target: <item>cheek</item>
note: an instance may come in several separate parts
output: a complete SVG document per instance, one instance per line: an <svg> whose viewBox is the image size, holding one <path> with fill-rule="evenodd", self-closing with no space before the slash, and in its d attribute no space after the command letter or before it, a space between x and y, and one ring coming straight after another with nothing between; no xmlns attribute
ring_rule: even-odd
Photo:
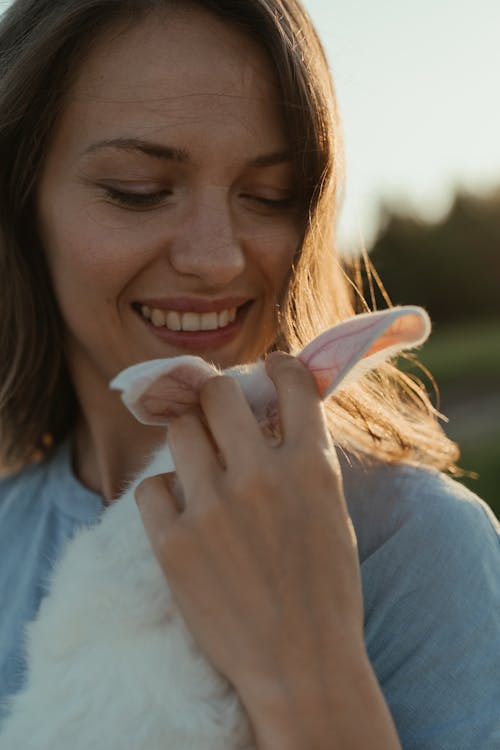
<svg viewBox="0 0 500 750"><path fill-rule="evenodd" d="M39 232L56 295L60 302L85 298L88 305L108 297L110 301L137 271L144 258L144 242L140 243L134 233L126 228L113 226L98 220L91 206L77 210L68 200L46 202L39 207Z"/></svg>
<svg viewBox="0 0 500 750"><path fill-rule="evenodd" d="M290 275L290 271L301 243L302 236L300 231L297 227L288 225L280 231L276 231L272 236L268 235L265 241L259 243L259 255L256 262L259 266L261 277L265 277L266 285L266 295L260 308L260 318L257 326L261 336L255 337L254 348L249 356L248 361L258 358L273 344L276 336L278 323L276 303L280 302Z"/></svg>
<svg viewBox="0 0 500 750"><path fill-rule="evenodd" d="M256 230L253 236L255 250L253 256L256 263L260 265L261 269L271 286L274 294L279 293L288 276L301 242L301 233L297 226L288 221L279 226L274 227L269 231Z"/></svg>

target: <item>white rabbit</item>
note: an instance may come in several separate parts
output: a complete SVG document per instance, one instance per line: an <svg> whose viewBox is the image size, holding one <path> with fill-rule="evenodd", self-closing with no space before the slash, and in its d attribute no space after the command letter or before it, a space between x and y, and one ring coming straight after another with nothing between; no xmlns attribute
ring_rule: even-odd
<svg viewBox="0 0 500 750"><path fill-rule="evenodd" d="M144 477L175 471L168 447L164 444L122 497L106 511L98 525L83 530L70 542L54 570L49 593L43 601L36 620L27 627L27 686L13 699L0 738L0 750L210 750L234 750L254 747L248 720L234 691L224 677L215 671L195 644L174 602L164 576L152 552L134 501L134 489ZM357 316L323 333L298 355L314 375L323 398L347 381L401 350L421 344L431 332L427 314L419 308L395 308L387 311ZM121 398L142 422L159 424L196 402L201 384L220 372L197 357L188 356L142 363L122 372L111 385L124 391ZM263 363L226 370L239 382L259 422L277 422L277 408L274 386L266 375Z"/></svg>

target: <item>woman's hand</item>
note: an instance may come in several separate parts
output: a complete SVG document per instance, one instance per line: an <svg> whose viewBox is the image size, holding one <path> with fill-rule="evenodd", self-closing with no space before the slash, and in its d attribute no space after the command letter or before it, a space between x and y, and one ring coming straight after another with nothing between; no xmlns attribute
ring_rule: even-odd
<svg viewBox="0 0 500 750"><path fill-rule="evenodd" d="M362 597L356 540L343 495L341 473L314 381L306 367L290 355L271 354L265 366L277 389L282 439L278 444L270 442L261 431L236 381L223 376L209 380L200 393L202 415L190 413L170 421L167 436L186 504L182 512L169 482L160 476L146 480L137 488L137 501L152 547L165 573L179 607L195 639L212 664L233 683L249 713L259 723L271 706L279 712L284 704L315 716L338 693L344 670L353 676L370 669L364 650Z"/></svg>

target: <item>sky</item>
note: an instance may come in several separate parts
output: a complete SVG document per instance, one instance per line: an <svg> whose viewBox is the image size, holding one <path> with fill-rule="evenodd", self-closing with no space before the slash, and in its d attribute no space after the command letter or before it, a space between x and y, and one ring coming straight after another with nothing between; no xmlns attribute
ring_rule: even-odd
<svg viewBox="0 0 500 750"><path fill-rule="evenodd" d="M337 89L346 143L346 192L339 237L347 244L371 243L378 223L379 207L382 203L400 207L431 220L439 219L449 207L456 189L484 192L500 184L500 41L500 2L495 0L324 0L305 0L305 5L318 29L329 59Z"/></svg>
<svg viewBox="0 0 500 750"><path fill-rule="evenodd" d="M347 249L370 244L376 234L380 206L384 204L404 209L428 219L438 219L449 207L455 190L486 191L500 184L500 62L500 0L320 0L303 0L320 33L336 83L346 145L346 189L339 230L340 245ZM10 3L0 0L0 12Z"/></svg>

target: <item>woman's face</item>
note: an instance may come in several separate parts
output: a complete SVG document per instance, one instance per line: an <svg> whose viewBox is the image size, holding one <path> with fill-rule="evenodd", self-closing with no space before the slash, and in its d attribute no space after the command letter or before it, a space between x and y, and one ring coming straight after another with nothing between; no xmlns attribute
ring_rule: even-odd
<svg viewBox="0 0 500 750"><path fill-rule="evenodd" d="M201 356L224 367L258 357L274 338L275 304L282 290L302 234L300 212L294 201L294 178L273 70L266 56L251 39L201 9L150 16L134 26L116 28L97 40L81 66L56 126L42 170L37 195L38 224L56 296L66 326L66 350L71 369L78 378L104 385L123 368L142 360L190 353Z"/></svg>

